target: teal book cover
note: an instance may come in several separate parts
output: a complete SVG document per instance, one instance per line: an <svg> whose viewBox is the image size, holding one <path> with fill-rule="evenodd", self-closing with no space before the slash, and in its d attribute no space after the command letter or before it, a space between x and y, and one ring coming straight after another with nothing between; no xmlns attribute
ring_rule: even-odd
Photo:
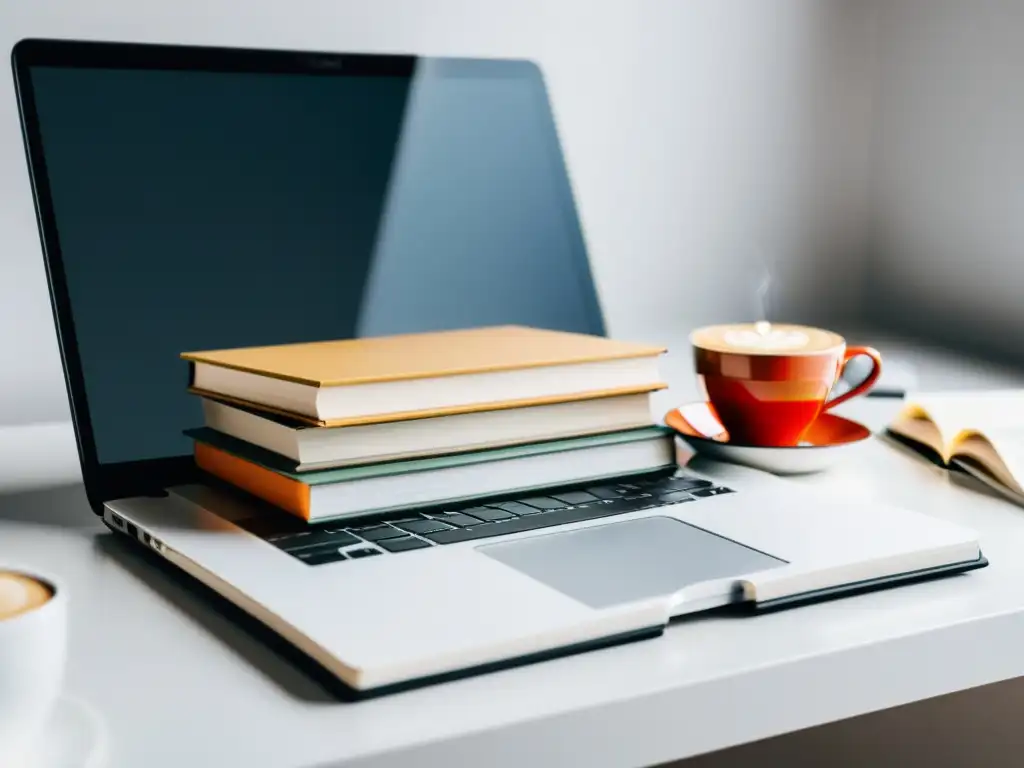
<svg viewBox="0 0 1024 768"><path fill-rule="evenodd" d="M379 477L392 476L504 460L655 439L671 439L672 431L668 427L653 426L608 433L425 458L411 459L332 469L296 472L296 464L285 457L207 427L186 430L185 434L195 440L226 452L292 479L310 485L334 484Z"/></svg>

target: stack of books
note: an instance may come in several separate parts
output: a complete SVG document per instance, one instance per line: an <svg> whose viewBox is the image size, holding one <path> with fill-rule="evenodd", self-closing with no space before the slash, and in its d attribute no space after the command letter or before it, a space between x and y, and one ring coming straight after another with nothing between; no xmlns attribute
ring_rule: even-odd
<svg viewBox="0 0 1024 768"><path fill-rule="evenodd" d="M653 423L649 394L664 387L658 375L658 359L665 349L587 335L509 326L371 338L183 353L190 366L190 391L202 398L205 426L186 432L194 441L196 463L206 472L310 522L406 509L457 504L484 498L630 476L675 465L674 446L670 431Z"/></svg>

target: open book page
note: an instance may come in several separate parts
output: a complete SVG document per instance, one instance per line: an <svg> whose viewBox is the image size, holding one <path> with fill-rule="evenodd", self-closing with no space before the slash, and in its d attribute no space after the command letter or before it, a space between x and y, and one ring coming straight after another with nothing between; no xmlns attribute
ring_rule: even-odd
<svg viewBox="0 0 1024 768"><path fill-rule="evenodd" d="M1019 494L1024 494L1024 488L1021 484L1024 479L1024 426L998 426L988 428L983 432L969 430L963 432L955 438L951 450L954 457L958 459L962 458L978 466L1007 488Z"/></svg>
<svg viewBox="0 0 1024 768"><path fill-rule="evenodd" d="M956 467L983 483L991 489L1011 502L1024 506L1024 496L1000 482L986 470L968 460L964 461L954 458L950 465Z"/></svg>
<svg viewBox="0 0 1024 768"><path fill-rule="evenodd" d="M966 431L987 435L995 430L1024 429L1024 390L998 390L979 392L969 391L918 395L907 399L908 403L890 425L891 431L927 446L948 462L956 450L957 436Z"/></svg>

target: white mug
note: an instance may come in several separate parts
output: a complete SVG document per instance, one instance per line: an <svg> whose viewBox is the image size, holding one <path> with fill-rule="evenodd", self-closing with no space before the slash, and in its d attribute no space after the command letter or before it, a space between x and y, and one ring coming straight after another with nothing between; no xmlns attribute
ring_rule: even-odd
<svg viewBox="0 0 1024 768"><path fill-rule="evenodd" d="M25 762L39 739L59 698L64 675L66 654L67 596L65 588L54 579L37 573L32 569L10 566L0 563L0 573L16 573L48 586L51 592L51 598L39 606L0 620L0 766L19 766Z"/></svg>

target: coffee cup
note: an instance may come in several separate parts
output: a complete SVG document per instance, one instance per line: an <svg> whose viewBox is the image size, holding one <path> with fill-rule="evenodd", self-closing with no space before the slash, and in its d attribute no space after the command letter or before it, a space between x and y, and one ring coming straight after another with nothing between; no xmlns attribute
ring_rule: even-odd
<svg viewBox="0 0 1024 768"><path fill-rule="evenodd" d="M874 348L861 346L848 347L843 336L824 329L789 324L781 325L764 322L710 326L698 329L691 334L695 368L708 400L732 443L755 446L797 446L803 435L822 412L865 392L874 384L881 372L881 357ZM829 398L848 360L864 355L872 360L872 370L861 383L841 395Z"/></svg>
<svg viewBox="0 0 1024 768"><path fill-rule="evenodd" d="M0 565L0 766L16 766L24 764L38 742L59 697L65 669L67 598L65 592L53 579L41 576L29 570Z"/></svg>

